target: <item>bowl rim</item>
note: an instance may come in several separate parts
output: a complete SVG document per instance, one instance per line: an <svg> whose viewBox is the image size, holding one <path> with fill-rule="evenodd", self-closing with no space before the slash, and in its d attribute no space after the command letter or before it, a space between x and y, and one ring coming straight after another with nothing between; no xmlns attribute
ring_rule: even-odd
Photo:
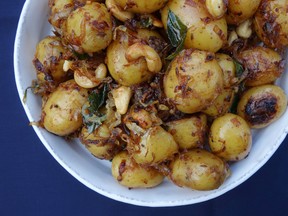
<svg viewBox="0 0 288 216"><path fill-rule="evenodd" d="M89 180L84 178L75 170L64 161L62 160L61 156L57 154L44 137L42 129L36 126L32 126L39 139L49 152L61 166L75 178L80 182L89 188L98 193L102 195L111 199L125 203L139 206L160 207L168 207L189 205L198 203L210 200L215 198L231 190L239 185L245 181L249 178L261 168L270 158L278 148L281 144L285 138L288 132L288 121L286 125L281 134L281 136L277 137L275 142L269 149L269 150L262 159L257 162L256 165L246 172L239 178L231 182L227 185L219 189L214 190L207 195L201 195L197 198L193 199L187 199L175 201L168 202L166 201L152 202L148 200L142 200L131 198L118 194L109 192L103 188L94 186ZM14 69L14 73L16 85L19 97L21 102L29 121L33 121L29 108L22 100L24 94L24 90L21 84L20 74L21 68L19 64L20 49L21 43L21 35L24 30L24 25L28 9L34 0L26 0L23 6L19 20L16 33L14 45L14 53L13 57ZM286 67L287 65L287 58L286 59Z"/></svg>

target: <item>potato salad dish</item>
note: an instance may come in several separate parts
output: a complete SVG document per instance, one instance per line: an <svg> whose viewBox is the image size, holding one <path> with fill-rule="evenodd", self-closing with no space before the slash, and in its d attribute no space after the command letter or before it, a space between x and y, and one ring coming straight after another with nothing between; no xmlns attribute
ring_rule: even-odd
<svg viewBox="0 0 288 216"><path fill-rule="evenodd" d="M221 186L232 173L229 167L238 161L245 160L252 148L253 130L260 130L278 120L287 109L287 97L283 89L274 83L284 73L286 49L288 45L288 0L125 0L46 0L49 7L48 21L53 29L51 33L38 42L32 62L35 68L36 78L31 85L32 92L42 98L42 110L37 125L64 139L78 139L97 160L108 160L111 165L111 179L128 188L149 188L158 186L166 179L177 186L189 188L193 190L214 190Z"/></svg>

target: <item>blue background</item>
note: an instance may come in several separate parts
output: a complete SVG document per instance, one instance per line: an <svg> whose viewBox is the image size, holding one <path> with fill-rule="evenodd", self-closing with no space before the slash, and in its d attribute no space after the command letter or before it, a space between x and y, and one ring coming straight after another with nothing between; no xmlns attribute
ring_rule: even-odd
<svg viewBox="0 0 288 216"><path fill-rule="evenodd" d="M109 199L94 192L76 180L55 161L42 144L30 126L19 99L15 85L13 63L13 48L17 24L24 0L0 1L0 14L1 30L0 71L0 85L1 89L0 98L1 102L0 145L0 216L25 215L30 216L87 215L138 215L178 215L224 216L263 215L287 215L288 209L288 138L284 142L268 162L253 176L238 187L215 199L194 205L170 208L154 208L134 206Z"/></svg>

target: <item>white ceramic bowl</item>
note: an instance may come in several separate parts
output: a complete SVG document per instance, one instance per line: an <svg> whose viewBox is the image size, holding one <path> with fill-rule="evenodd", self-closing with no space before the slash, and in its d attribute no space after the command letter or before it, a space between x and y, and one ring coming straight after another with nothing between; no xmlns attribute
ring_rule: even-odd
<svg viewBox="0 0 288 216"><path fill-rule="evenodd" d="M277 122L264 129L257 131L253 131L253 147L249 157L235 164L231 167L232 175L219 189L211 191L195 191L188 189L178 187L166 180L158 187L151 189L134 189L130 190L120 185L113 179L110 169L110 162L99 160L93 157L78 140L67 142L63 139L53 135L40 128L34 126L34 130L46 148L61 165L73 176L85 185L95 191L107 197L123 202L136 205L147 206L176 206L192 204L208 200L217 197L234 188L243 182L255 173L260 167L264 165L267 161L277 149L287 134L288 124L288 110ZM17 87L21 101L26 88L31 85L31 82L36 76L32 63L36 45L42 38L51 33L51 28L48 22L48 0L26 0L20 19L15 42L14 58L15 76ZM41 99L33 95L29 90L27 101L23 106L30 121L38 121L40 118L41 106ZM288 93L288 72L286 67L286 74L279 80L278 84Z"/></svg>

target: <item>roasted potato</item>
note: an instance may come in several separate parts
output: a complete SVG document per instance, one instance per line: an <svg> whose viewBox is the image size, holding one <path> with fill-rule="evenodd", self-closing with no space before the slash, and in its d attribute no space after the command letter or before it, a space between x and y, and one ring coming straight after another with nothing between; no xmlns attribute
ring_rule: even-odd
<svg viewBox="0 0 288 216"><path fill-rule="evenodd" d="M112 174L115 180L122 185L127 187L130 188L149 188L154 187L163 182L164 176L160 173L154 168L150 167L142 167L136 163L126 151L122 151L115 156L112 161Z"/></svg>
<svg viewBox="0 0 288 216"><path fill-rule="evenodd" d="M226 19L229 25L230 24L238 25L242 22L252 17L257 10L261 1L262 0L229 0L228 3L228 7Z"/></svg>
<svg viewBox="0 0 288 216"><path fill-rule="evenodd" d="M162 63L158 53L154 49L148 45L150 40L163 40L161 36L155 31L144 29L138 29L137 32L133 32L125 27L121 25L115 32L116 36L113 42L109 46L107 50L107 65L110 73L117 83L125 86L129 86L141 83L142 82L150 80L154 76L156 72L159 72L161 68L157 71L151 71L151 68L149 68L148 61L151 60L150 62L152 66L156 66L162 65ZM139 53L137 56L132 56L133 54ZM138 43L136 42L143 41L143 43ZM155 56L156 60L152 61ZM127 55L129 49L129 57ZM138 47L131 47L136 45Z"/></svg>
<svg viewBox="0 0 288 216"><path fill-rule="evenodd" d="M161 18L165 28L167 31L167 22L169 10L175 14L187 28L187 34L184 42L184 46L186 49L190 48L194 48L198 49L212 52L216 52L225 44L227 37L227 25L226 21L224 17L220 18L215 18L209 14L206 8L204 1L194 0L193 2L184 0L170 0L162 10L161 8Z"/></svg>
<svg viewBox="0 0 288 216"><path fill-rule="evenodd" d="M94 2L90 2L90 3L78 8L71 13L69 15L63 27L63 37L74 50L79 53L89 53L98 52L106 48L110 43L112 39L112 21L111 16L108 11L105 5L100 3Z"/></svg>
<svg viewBox="0 0 288 216"><path fill-rule="evenodd" d="M190 149L199 147L203 147L205 141L207 129L207 119L206 115L202 114L201 114L190 117L178 120L171 121L167 123L166 124L169 133L171 134L181 150Z"/></svg>
<svg viewBox="0 0 288 216"><path fill-rule="evenodd" d="M178 110L185 113L193 113L201 111L212 103L216 97L220 95L223 90L224 83L222 70L217 61L213 53L204 51L190 49L188 50L183 50L171 63L166 72L163 83L164 85L164 90L166 97L171 99L175 104Z"/></svg>
<svg viewBox="0 0 288 216"><path fill-rule="evenodd" d="M248 156L249 153L252 146L252 136L251 131L249 126L244 119L237 115L230 113L224 115L215 119L212 124L210 129L209 136L209 145L211 149L212 153L218 156L227 161L238 161L243 159Z"/></svg>
<svg viewBox="0 0 288 216"><path fill-rule="evenodd" d="M248 124L252 128L262 128L270 124L278 119L285 111L287 107L287 97L283 89L278 86L274 85L264 85L253 87L247 90L242 96L238 104L237 109L237 114L244 118Z"/></svg>
<svg viewBox="0 0 288 216"><path fill-rule="evenodd" d="M288 45L288 21L287 23L288 15L287 11L288 3L286 0L273 0L275 1L267 0L262 0L260 5L254 17L254 27L257 34L260 39L268 46L272 48L279 48L284 47Z"/></svg>
<svg viewBox="0 0 288 216"><path fill-rule="evenodd" d="M181 154L172 162L170 166L171 172L169 178L177 185L181 187L187 187L196 190L211 190L216 189L221 186L224 181L229 175L229 168L227 164L223 160L209 152L205 150L197 149L192 150L188 151Z"/></svg>
<svg viewBox="0 0 288 216"><path fill-rule="evenodd" d="M135 13L145 14L148 13L152 13L160 9L166 4L168 0L152 0L148 2L141 0L115 0L116 5L122 8L123 10Z"/></svg>
<svg viewBox="0 0 288 216"><path fill-rule="evenodd" d="M41 121L45 129L50 132L60 136L65 136L70 134L81 128L82 124L82 117L81 113L82 105L86 102L88 95L87 90L78 86L74 80L69 80L62 83L58 86L54 92L49 95L47 100L43 107Z"/></svg>

